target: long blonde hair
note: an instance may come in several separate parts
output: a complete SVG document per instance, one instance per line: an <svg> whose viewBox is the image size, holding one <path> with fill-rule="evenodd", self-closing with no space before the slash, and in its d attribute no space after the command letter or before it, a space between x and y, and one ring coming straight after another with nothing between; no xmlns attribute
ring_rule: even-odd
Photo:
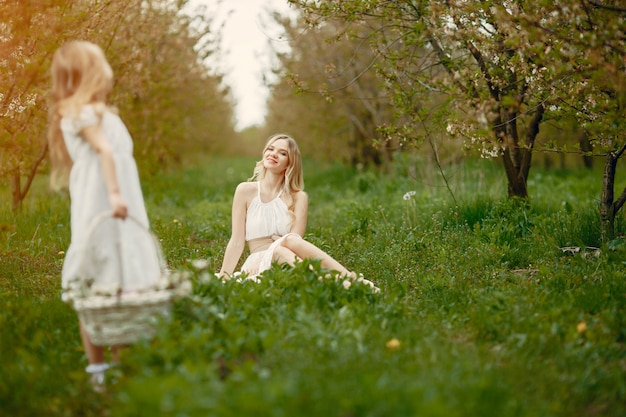
<svg viewBox="0 0 626 417"><path fill-rule="evenodd" d="M275 134L269 138L263 150L262 154L276 141L280 139L286 140L288 145L288 165L285 174L284 181L282 187L283 191L292 195L304 189L304 182L301 156L300 151L296 142L292 137L286 134ZM253 176L249 179L252 181L260 181L265 177L266 169L263 163L263 159L257 162L253 172Z"/></svg>
<svg viewBox="0 0 626 417"><path fill-rule="evenodd" d="M61 130L60 123L62 117L77 117L82 107L87 104L102 104L96 108L100 116L105 107L106 98L112 87L113 81L113 73L101 48L93 43L85 41L71 41L59 47L53 56L51 68L52 85L49 104L49 125L47 138L50 152L51 168L51 185L53 189L58 189L68 184L72 161L68 153Z"/></svg>

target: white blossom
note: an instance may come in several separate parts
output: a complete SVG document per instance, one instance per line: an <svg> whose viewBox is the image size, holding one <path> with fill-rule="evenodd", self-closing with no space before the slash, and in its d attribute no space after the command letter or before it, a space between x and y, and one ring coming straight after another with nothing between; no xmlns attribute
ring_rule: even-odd
<svg viewBox="0 0 626 417"><path fill-rule="evenodd" d="M410 199L416 195L416 191L408 191L408 192L404 194L403 199L406 201L410 200Z"/></svg>
<svg viewBox="0 0 626 417"><path fill-rule="evenodd" d="M196 259L191 262L193 267L197 269L198 270L203 270L209 267L209 262L205 259Z"/></svg>

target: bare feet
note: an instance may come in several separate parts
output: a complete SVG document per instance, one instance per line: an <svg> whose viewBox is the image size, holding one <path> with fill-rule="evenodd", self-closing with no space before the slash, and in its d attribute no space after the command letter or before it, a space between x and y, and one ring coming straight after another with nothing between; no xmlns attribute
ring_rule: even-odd
<svg viewBox="0 0 626 417"><path fill-rule="evenodd" d="M349 289L353 282L361 283L370 287L374 293L379 293L380 289L371 281L364 278L362 274L358 273L351 271L349 273L343 276L344 280L342 284L343 284L344 288Z"/></svg>

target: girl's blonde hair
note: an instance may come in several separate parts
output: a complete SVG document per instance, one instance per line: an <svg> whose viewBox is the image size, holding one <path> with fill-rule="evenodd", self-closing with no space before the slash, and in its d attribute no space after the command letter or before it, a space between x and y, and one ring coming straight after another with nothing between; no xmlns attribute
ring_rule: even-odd
<svg viewBox="0 0 626 417"><path fill-rule="evenodd" d="M48 139L51 164L51 185L55 190L67 185L72 165L72 161L68 153L61 130L60 123L62 117L78 117L82 107L87 104L102 104L95 109L100 116L104 110L106 98L112 87L113 81L113 73L101 48L93 43L85 41L71 41L58 48L52 59L51 72L52 86L50 95Z"/></svg>
<svg viewBox="0 0 626 417"><path fill-rule="evenodd" d="M304 189L304 185L302 163L300 151L296 142L292 137L286 134L275 134L269 138L263 150L262 155L275 141L282 139L287 141L288 147L288 163L283 184L283 191L292 195L295 193ZM262 159L256 163L251 181L258 181L263 179L266 173L266 169L263 163L263 159Z"/></svg>

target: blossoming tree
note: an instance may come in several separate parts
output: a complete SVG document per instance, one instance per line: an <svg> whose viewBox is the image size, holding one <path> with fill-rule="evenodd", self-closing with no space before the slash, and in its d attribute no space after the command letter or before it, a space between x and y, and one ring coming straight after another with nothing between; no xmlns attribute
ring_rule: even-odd
<svg viewBox="0 0 626 417"><path fill-rule="evenodd" d="M69 1L49 0L27 1L10 0L0 2L0 161L0 179L10 183L13 210L20 207L37 173L46 169L46 155L47 95L50 81L48 73L52 54L65 41L71 39L86 39L102 46L115 71L115 82L124 88L114 88L110 102L118 107L135 138L135 150L140 164L162 168L164 163L181 159L183 153L193 154L210 149L225 141L216 139L234 135L231 103L218 75L211 75L202 61L212 54L216 36L211 32L210 21L201 16L191 17L180 12L186 0L155 0L148 2L137 0Z"/></svg>
<svg viewBox="0 0 626 417"><path fill-rule="evenodd" d="M604 239L611 238L615 215L626 200L626 191L615 200L613 192L616 162L626 151L624 138L625 20L626 7L614 0L500 0L485 2L458 0L411 0L400 2L381 0L288 0L301 8L310 25L316 27L331 19L342 19L347 25L374 19L380 24L369 36L370 43L379 55L378 70L385 78L401 122L388 131L410 141L417 141L426 115L420 103L433 93L445 95L448 101L437 121L450 135L464 137L467 145L481 149L484 155L501 158L508 183L508 194L512 197L528 197L527 181L542 122L573 115L583 126L596 154L604 154L606 159L600 212ZM589 155L588 149L580 152Z"/></svg>

